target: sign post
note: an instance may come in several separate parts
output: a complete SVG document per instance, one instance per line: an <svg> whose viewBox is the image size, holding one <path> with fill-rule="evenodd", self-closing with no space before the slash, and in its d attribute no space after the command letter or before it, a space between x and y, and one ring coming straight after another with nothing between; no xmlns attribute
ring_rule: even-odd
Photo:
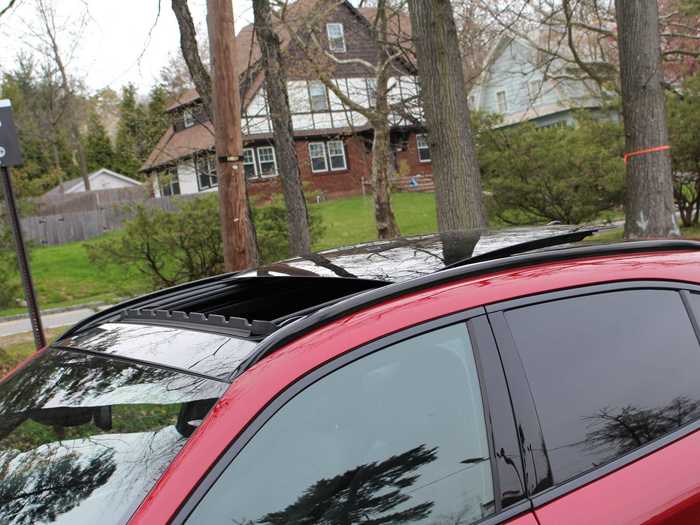
<svg viewBox="0 0 700 525"><path fill-rule="evenodd" d="M22 158L17 135L12 116L11 104L9 100L0 100L0 175L4 192L8 218L14 237L19 268L24 289L26 301L29 311L35 344L38 349L47 346L33 284L26 250L21 229L21 225L12 187L10 172L10 167L22 164Z"/></svg>

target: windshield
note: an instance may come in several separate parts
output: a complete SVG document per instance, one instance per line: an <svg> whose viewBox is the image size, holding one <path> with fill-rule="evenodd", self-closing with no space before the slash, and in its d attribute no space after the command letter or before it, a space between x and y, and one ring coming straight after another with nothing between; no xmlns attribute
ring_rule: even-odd
<svg viewBox="0 0 700 525"><path fill-rule="evenodd" d="M47 523L111 525L125 523L228 385L224 383L160 368L91 356L77 352L49 350L0 385L0 523L23 525Z"/></svg>

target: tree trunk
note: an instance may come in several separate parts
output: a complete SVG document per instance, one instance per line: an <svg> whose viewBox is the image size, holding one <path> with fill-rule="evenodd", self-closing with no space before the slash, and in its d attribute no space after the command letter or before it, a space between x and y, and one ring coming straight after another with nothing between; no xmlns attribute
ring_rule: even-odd
<svg viewBox="0 0 700 525"><path fill-rule="evenodd" d="M279 38L272 28L272 18L269 0L253 0L255 28L258 43L261 49L263 67L265 72L267 98L270 110L273 129L273 136L287 213L288 227L288 236L290 255L303 255L311 252L311 242L308 213L294 144L292 122L287 90L287 78L286 69L281 55Z"/></svg>
<svg viewBox="0 0 700 525"><path fill-rule="evenodd" d="M250 212L245 175L242 162L242 140L240 124L241 112L240 92L237 72L235 66L235 33L231 0L207 0L207 20L211 53L213 77L212 88L212 110L216 141L217 171L219 182L220 214L222 229L225 267L227 271L235 271L257 266L258 256L255 231Z"/></svg>
<svg viewBox="0 0 700 525"><path fill-rule="evenodd" d="M78 159L78 165L85 187L85 191L90 191L91 187L90 183L86 156L77 121L73 121L71 124L71 135L76 148Z"/></svg>
<svg viewBox="0 0 700 525"><path fill-rule="evenodd" d="M210 121L214 122L212 95L212 83L210 74L201 59L196 38L196 33L193 20L186 0L172 0L172 9L177 19L180 33L180 45L182 54L197 92L202 99L205 110Z"/></svg>
<svg viewBox="0 0 700 525"><path fill-rule="evenodd" d="M429 137L436 191L437 219L439 232L460 231L485 227L486 221L483 204L480 170L472 135L460 48L450 0L408 0L418 65L421 96Z"/></svg>
<svg viewBox="0 0 700 525"><path fill-rule="evenodd" d="M390 239L400 236L400 231L391 207L390 196L389 165L391 161L389 128L387 123L377 123L373 124L374 132L372 150L372 178L374 193L374 209L376 226L379 239Z"/></svg>
<svg viewBox="0 0 700 525"><path fill-rule="evenodd" d="M375 82L376 89L375 96L375 113L378 117L371 121L374 133L372 149L372 180L374 192L374 207L376 228L379 239L389 239L399 237L400 231L391 207L390 197L391 193L390 182L390 167L393 161L391 153L388 94L389 72L388 67L381 67L378 72ZM376 24L379 38L381 42L388 42L388 29L387 6L385 0L378 2ZM385 59L380 53L379 60Z"/></svg>
<svg viewBox="0 0 700 525"><path fill-rule="evenodd" d="M669 142L667 126L665 99L662 85L663 75L660 48L658 8L656 0L615 0L617 21L624 123L627 153L636 153L628 158L626 179L625 238L644 238L680 235L675 218L674 209L671 159L667 151L644 152L645 149L667 146Z"/></svg>

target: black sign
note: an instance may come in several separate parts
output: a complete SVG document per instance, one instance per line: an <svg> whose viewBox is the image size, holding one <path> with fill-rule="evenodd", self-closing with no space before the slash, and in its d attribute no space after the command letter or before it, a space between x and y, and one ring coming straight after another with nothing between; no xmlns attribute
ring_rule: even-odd
<svg viewBox="0 0 700 525"><path fill-rule="evenodd" d="M11 104L9 100L0 100L0 167L6 167L20 165L22 164L22 157L16 130L13 119Z"/></svg>

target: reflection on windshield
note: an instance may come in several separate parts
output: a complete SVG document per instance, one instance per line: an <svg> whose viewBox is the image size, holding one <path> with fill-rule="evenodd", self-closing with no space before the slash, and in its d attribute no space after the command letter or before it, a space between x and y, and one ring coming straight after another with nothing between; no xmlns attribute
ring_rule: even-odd
<svg viewBox="0 0 700 525"><path fill-rule="evenodd" d="M255 342L217 334L206 333L172 327L123 323L107 323L92 328L60 342L61 346L116 355L193 371L202 374L220 378L228 378L240 363L247 358L256 346Z"/></svg>
<svg viewBox="0 0 700 525"><path fill-rule="evenodd" d="M0 385L0 523L21 525L39 523L87 523L116 524L125 522L226 388L227 384L162 369L108 360L72 352L51 350Z"/></svg>
<svg viewBox="0 0 700 525"><path fill-rule="evenodd" d="M307 275L353 277L386 281L400 282L430 274L458 261L517 244L570 231L570 227L553 226L534 228L517 228L496 231L474 230L449 232L416 237L395 239L324 251L324 252L287 261L257 270L240 276L263 275Z"/></svg>

